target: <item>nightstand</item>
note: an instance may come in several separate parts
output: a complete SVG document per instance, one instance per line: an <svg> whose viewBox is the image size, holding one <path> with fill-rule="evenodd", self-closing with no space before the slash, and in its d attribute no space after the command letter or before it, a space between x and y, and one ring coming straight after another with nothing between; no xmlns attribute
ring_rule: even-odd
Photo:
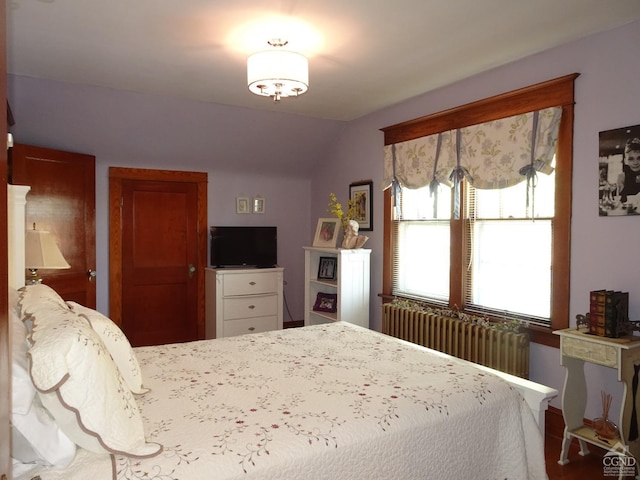
<svg viewBox="0 0 640 480"><path fill-rule="evenodd" d="M628 450L636 459L640 461L640 440L629 442L629 432L634 406L632 384L634 373L634 364L640 365L640 341L637 337L611 338L596 336L573 329L566 329L553 332L560 336L561 364L567 369L562 400L562 408L565 426L561 455L558 463L563 465L568 463L568 451L573 438L579 439L580 455L589 454L587 443L609 450L615 447ZM601 365L616 370L618 381L622 382L624 387L619 419L616 422L621 438L610 440L598 438L593 428L585 426L583 422L587 398L587 386L584 370L584 362ZM635 406L640 417L640 402L636 401Z"/></svg>

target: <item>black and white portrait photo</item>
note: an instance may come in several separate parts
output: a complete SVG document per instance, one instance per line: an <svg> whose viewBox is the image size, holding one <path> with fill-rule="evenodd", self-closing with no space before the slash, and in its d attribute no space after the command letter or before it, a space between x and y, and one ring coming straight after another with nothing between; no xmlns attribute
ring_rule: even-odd
<svg viewBox="0 0 640 480"><path fill-rule="evenodd" d="M605 131L599 133L599 184L598 188L599 210L599 216L611 216L638 215L640 206L640 125Z"/></svg>

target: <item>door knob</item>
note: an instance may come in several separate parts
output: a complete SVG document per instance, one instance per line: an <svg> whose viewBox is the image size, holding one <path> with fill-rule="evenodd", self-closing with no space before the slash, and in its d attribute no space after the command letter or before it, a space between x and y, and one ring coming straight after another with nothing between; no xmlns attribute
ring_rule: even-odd
<svg viewBox="0 0 640 480"><path fill-rule="evenodd" d="M93 282L94 278L96 277L97 273L95 270L91 269L90 268L87 272L87 274L89 282Z"/></svg>
<svg viewBox="0 0 640 480"><path fill-rule="evenodd" d="M189 278L193 278L193 276L196 271L196 267L192 264L190 264L188 269L189 277Z"/></svg>

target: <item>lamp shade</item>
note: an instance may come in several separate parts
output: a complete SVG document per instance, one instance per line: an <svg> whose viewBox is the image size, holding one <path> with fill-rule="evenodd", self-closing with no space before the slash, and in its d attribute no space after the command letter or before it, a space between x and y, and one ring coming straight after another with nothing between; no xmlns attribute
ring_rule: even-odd
<svg viewBox="0 0 640 480"><path fill-rule="evenodd" d="M27 230L25 241L25 266L29 269L64 269L71 268L63 256L54 239L48 231L34 230Z"/></svg>
<svg viewBox="0 0 640 480"><path fill-rule="evenodd" d="M255 53L248 57L247 64L247 79L249 90L258 95L273 97L277 101L280 97L297 96L303 94L308 90L308 60L303 54L285 50L275 49Z"/></svg>

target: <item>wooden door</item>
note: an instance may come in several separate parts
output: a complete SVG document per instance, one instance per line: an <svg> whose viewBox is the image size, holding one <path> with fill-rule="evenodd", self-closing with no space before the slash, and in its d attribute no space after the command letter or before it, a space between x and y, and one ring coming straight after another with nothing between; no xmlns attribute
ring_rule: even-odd
<svg viewBox="0 0 640 480"><path fill-rule="evenodd" d="M110 168L111 225L110 234L111 318L118 322L131 343L135 346L185 342L204 338L204 269L206 265L206 174L197 173Z"/></svg>
<svg viewBox="0 0 640 480"><path fill-rule="evenodd" d="M43 282L53 288L66 300L72 300L93 309L96 305L96 292L95 267L96 263L95 240L95 157L90 155L55 150L46 148L17 144L10 151L11 184L26 185L32 187L27 195L26 216L26 228L32 228L34 222L37 230L46 230L52 233L61 251L71 268L59 270L38 270Z"/></svg>

